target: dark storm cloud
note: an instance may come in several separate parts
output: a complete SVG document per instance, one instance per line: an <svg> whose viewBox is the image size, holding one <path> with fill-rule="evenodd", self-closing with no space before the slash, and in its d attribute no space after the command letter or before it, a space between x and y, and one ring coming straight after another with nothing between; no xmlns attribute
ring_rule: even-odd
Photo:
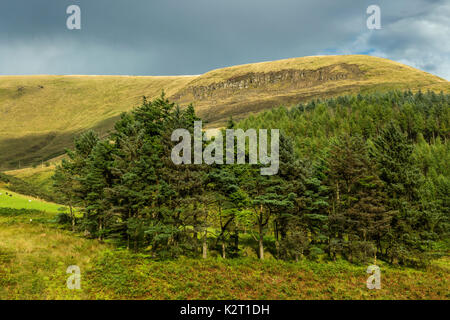
<svg viewBox="0 0 450 320"><path fill-rule="evenodd" d="M394 1L314 0L309 1L285 0L119 0L3 0L0 4L0 74L134 74L138 75L197 74L216 68L238 64L326 53L353 53L370 52L423 68L449 78L448 45L434 45L436 29L443 31L449 26L448 19L439 12L445 12L448 1L434 1L416 0ZM380 5L382 12L382 30L366 30L366 9L371 3ZM82 29L71 31L66 28L66 7L74 3L81 7ZM421 30L412 32L410 24L416 25Z"/></svg>

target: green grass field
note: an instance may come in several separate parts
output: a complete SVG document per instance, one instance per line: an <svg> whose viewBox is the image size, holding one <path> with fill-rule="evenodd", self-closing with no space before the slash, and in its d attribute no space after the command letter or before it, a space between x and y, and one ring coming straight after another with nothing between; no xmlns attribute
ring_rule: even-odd
<svg viewBox="0 0 450 320"><path fill-rule="evenodd" d="M344 261L330 262L301 261L297 263L276 261L270 258L262 262L254 258L227 259L211 258L204 260L185 258L169 261L155 261L142 254L134 254L128 251L115 249L106 244L91 240L63 229L53 222L58 205L35 200L29 204L28 198L16 195L6 198L3 193L0 197L1 206L42 210L42 211L19 210L14 214L0 207L0 299L446 299L450 298L449 282L450 260L446 258L437 261L425 271L380 264L382 289L378 290L366 289L366 265L354 265ZM68 275L66 271L69 265L78 265L81 270L81 290L71 290L66 287Z"/></svg>
<svg viewBox="0 0 450 320"><path fill-rule="evenodd" d="M0 187L0 208L24 209L35 210L50 212L57 213L59 208L63 206L56 204L47 202L28 196L24 196L10 191L6 189Z"/></svg>

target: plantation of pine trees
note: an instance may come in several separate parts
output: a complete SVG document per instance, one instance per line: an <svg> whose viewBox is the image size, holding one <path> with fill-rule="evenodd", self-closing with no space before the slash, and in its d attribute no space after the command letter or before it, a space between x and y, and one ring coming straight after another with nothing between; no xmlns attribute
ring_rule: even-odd
<svg viewBox="0 0 450 320"><path fill-rule="evenodd" d="M214 255L231 258L254 253L261 259L270 256L279 260L322 259L344 259L356 263L383 260L389 263L420 266L449 252L450 156L448 141L450 133L450 95L407 91L349 96L311 102L290 108L277 108L236 123L231 118L227 128L280 129L280 167L277 175L262 176L258 165L174 165L170 156L175 142L170 141L173 130L183 128L193 131L194 121L198 119L192 106L182 109L162 96L152 101L144 99L142 105L131 112L123 114L108 138L102 140L93 132L87 132L76 139L74 150L68 150L67 157L57 169L54 178L55 188L71 211L60 215L61 222L66 220L73 230L82 232L88 237L97 238L134 251L147 253L158 259L174 258L179 256L200 257Z"/></svg>

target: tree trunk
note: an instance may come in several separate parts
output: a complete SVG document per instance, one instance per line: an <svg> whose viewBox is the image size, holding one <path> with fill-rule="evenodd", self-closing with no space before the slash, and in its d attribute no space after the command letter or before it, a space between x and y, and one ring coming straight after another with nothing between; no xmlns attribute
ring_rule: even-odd
<svg viewBox="0 0 450 320"><path fill-rule="evenodd" d="M220 237L222 238L221 240L222 254L222 258L224 259L226 258L225 245L224 232L225 232L222 220L222 207L219 203L219 218L221 230L221 233ZM216 243L217 245L217 242Z"/></svg>
<svg viewBox="0 0 450 320"><path fill-rule="evenodd" d="M102 222L101 218L98 219L99 227L99 233L98 240L101 241L102 239L102 228L103 230Z"/></svg>
<svg viewBox="0 0 450 320"><path fill-rule="evenodd" d="M274 223L274 233L275 241L276 253L276 257L279 258L280 256L280 252L279 235L279 230L277 220L275 220Z"/></svg>
<svg viewBox="0 0 450 320"><path fill-rule="evenodd" d="M264 206L260 205L260 209L258 225L259 229L259 257L262 261L264 258L263 238L264 237L263 230L263 207Z"/></svg>
<svg viewBox="0 0 450 320"><path fill-rule="evenodd" d="M336 194L337 204L339 205L340 198L339 185L337 181L336 184Z"/></svg>
<svg viewBox="0 0 450 320"><path fill-rule="evenodd" d="M75 217L73 211L73 209L71 205L69 205L71 219L72 221L72 230L74 233L75 229Z"/></svg>
<svg viewBox="0 0 450 320"><path fill-rule="evenodd" d="M264 255L263 240L263 235L261 231L259 239L259 256L262 261L264 259Z"/></svg>
<svg viewBox="0 0 450 320"><path fill-rule="evenodd" d="M237 223L235 223L235 229L234 234L235 232L234 239L234 244L236 252L240 251L239 250L239 231Z"/></svg>
<svg viewBox="0 0 450 320"><path fill-rule="evenodd" d="M193 234L193 238L196 242L196 246L198 243L198 235L196 230L197 222L197 215L198 214L194 213L194 223ZM193 209L196 210L196 207Z"/></svg>
<svg viewBox="0 0 450 320"><path fill-rule="evenodd" d="M206 259L207 257L207 230L204 231L203 242L203 251L202 249L203 255L202 253L203 259Z"/></svg>
<svg viewBox="0 0 450 320"><path fill-rule="evenodd" d="M263 228L262 221L260 221L259 224L259 257L262 261L264 259L264 255L263 240Z"/></svg>
<svg viewBox="0 0 450 320"><path fill-rule="evenodd" d="M226 252L225 243L226 242L222 241L222 258L225 259L226 259Z"/></svg>

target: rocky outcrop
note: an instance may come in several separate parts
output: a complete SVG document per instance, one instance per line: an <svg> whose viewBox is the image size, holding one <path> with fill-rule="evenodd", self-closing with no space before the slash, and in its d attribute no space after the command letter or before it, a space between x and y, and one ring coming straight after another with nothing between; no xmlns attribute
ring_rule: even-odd
<svg viewBox="0 0 450 320"><path fill-rule="evenodd" d="M339 81L351 79L356 80L362 77L363 73L357 65L344 63L324 67L312 70L288 69L277 71L254 73L254 72L233 77L221 82L216 82L206 86L198 85L189 86L173 96L172 98L176 100L192 99L197 100L201 100L213 98L216 96L230 95L237 91L245 89L249 90L263 88L266 93L273 91L284 90L289 91L301 88L312 87L323 84L330 81ZM281 89L277 84L282 85Z"/></svg>

